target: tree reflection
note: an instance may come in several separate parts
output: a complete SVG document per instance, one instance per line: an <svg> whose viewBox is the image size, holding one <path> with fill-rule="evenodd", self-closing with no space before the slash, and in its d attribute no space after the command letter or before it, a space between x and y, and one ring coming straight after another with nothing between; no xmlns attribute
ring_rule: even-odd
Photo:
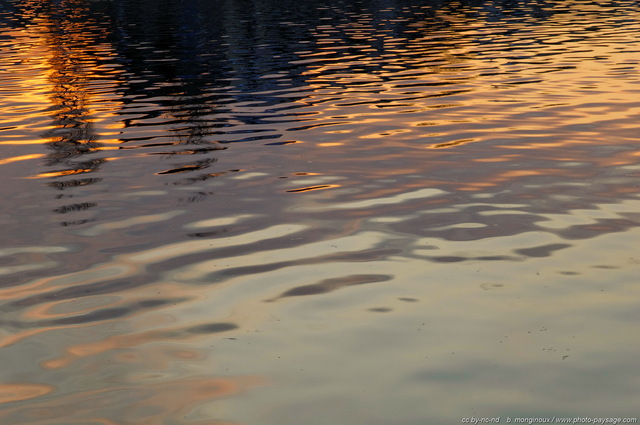
<svg viewBox="0 0 640 425"><path fill-rule="evenodd" d="M346 117L317 120L324 102L340 99L343 106L385 109L422 102L429 108L449 107L435 99L468 92L431 88L436 86L458 86L461 78L441 78L427 84L399 86L399 73L406 71L445 75L450 69L460 69L465 61L501 37L482 37L468 30L470 26L503 19L537 22L554 14L566 12L566 7L553 9L541 1L421 1L374 0L309 2L256 0L226 1L132 1L122 0L87 2L71 1L23 2L23 16L39 16L33 22L44 29L50 50L53 128L45 133L48 148L47 165L54 169L47 176L57 179L49 186L61 190L93 185L105 177L77 177L104 169L103 145L94 126L96 95L106 90L100 85L107 80L114 84L105 91L120 103L114 114L123 128L118 138L122 151L155 159L144 164L148 174L169 185L189 186L236 170L217 169L218 159L214 152L228 148L231 143L250 142L273 146L288 131L312 130L318 127L352 123ZM390 83L403 89L402 96L371 96L363 101L356 97L362 87L369 94L384 93ZM474 141L467 137L436 143L435 147L449 147ZM89 209L96 205L76 204L55 209L60 213ZM120 73L106 75L98 71L103 64L120 66ZM207 191L197 190L188 202L205 199ZM346 92L356 100L343 96Z"/></svg>
<svg viewBox="0 0 640 425"><path fill-rule="evenodd" d="M82 2L27 2L21 13L26 16L37 15L37 28L41 32L49 50L48 58L52 125L42 136L46 139L46 146L50 151L45 160L46 165L55 169L43 175L54 179L48 186L61 191L90 185L101 181L100 177L86 178L72 178L68 176L97 172L106 160L95 157L102 145L97 140L92 121L91 101L92 93L91 85L96 75L95 69L99 58L95 39L86 25L88 17ZM94 202L82 202L62 205L52 211L59 214L91 209L98 205ZM88 220L64 221L62 225L81 224L89 221ZM72 196L66 193L58 195L59 199Z"/></svg>

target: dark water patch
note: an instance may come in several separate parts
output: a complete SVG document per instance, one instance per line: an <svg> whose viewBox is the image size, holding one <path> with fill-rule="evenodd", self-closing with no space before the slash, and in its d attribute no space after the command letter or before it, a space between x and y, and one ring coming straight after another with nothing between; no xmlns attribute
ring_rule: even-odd
<svg viewBox="0 0 640 425"><path fill-rule="evenodd" d="M96 203L85 202L83 203L78 203L67 205L52 210L56 213L61 214L65 214L71 212L87 210L91 208L98 206Z"/></svg>
<svg viewBox="0 0 640 425"><path fill-rule="evenodd" d="M264 145L271 146L275 146L286 145L291 144L300 143L300 141L292 140L290 140L288 141L275 142L267 143Z"/></svg>
<svg viewBox="0 0 640 425"><path fill-rule="evenodd" d="M187 149L173 151L159 152L153 152L147 153L150 155L164 155L168 156L179 155L197 155L206 154L212 151L224 150L228 148L225 147L217 147L213 148Z"/></svg>
<svg viewBox="0 0 640 425"><path fill-rule="evenodd" d="M554 252L559 250L564 249L571 247L571 245L567 244L551 244L537 247L520 249L514 251L515 253L523 255L529 257L546 257L551 256Z"/></svg>
<svg viewBox="0 0 640 425"><path fill-rule="evenodd" d="M329 264L339 262L363 262L379 260L391 255L401 252L401 250L391 249L372 249L359 252L343 252L331 255L314 256L290 261L282 261L278 262L274 261L268 264L247 266L228 267L223 260L219 262L219 268L222 270L209 273L200 281L195 283L207 285L220 282L235 276L247 276L271 272L291 267L320 264Z"/></svg>
<svg viewBox="0 0 640 425"><path fill-rule="evenodd" d="M209 238L221 235L221 234L228 233L229 229L223 229L219 231L200 232L194 233L189 233L188 236L200 238Z"/></svg>
<svg viewBox="0 0 640 425"><path fill-rule="evenodd" d="M505 287L505 284L500 283L496 283L487 282L483 283L479 286L484 290L492 290L501 289Z"/></svg>
<svg viewBox="0 0 640 425"><path fill-rule="evenodd" d="M126 289L132 289L149 283L152 279L148 278L137 277L133 279L107 280L100 282L94 282L87 284L82 284L71 286L56 290L42 293L30 296L5 304L4 308L9 307L15 311L28 307L60 301L78 299L100 295L117 293Z"/></svg>
<svg viewBox="0 0 640 425"><path fill-rule="evenodd" d="M431 260L436 262L445 263L456 263L465 261L469 260L468 258L456 256L441 256L437 257L431 257Z"/></svg>
<svg viewBox="0 0 640 425"><path fill-rule="evenodd" d="M596 219L594 224L589 224L572 226L562 230L559 234L564 238L570 240L590 238L596 237L601 234L607 234L615 232L623 232L630 229L636 228L640 226L640 221L617 218L613 218L609 219Z"/></svg>
<svg viewBox="0 0 640 425"><path fill-rule="evenodd" d="M185 332L196 334L204 334L219 333L228 331L238 329L238 325L231 323L212 323L206 324L199 325L185 329Z"/></svg>
<svg viewBox="0 0 640 425"><path fill-rule="evenodd" d="M188 299L182 298L175 298L173 299L163 299L147 300L131 303L127 303L123 306L110 308L96 309L88 313L50 319L26 321L16 321L8 320L1 322L6 326L15 329L45 328L72 325L83 325L98 322L106 322L135 314L139 314L144 310L153 309L176 304L188 301Z"/></svg>
<svg viewBox="0 0 640 425"><path fill-rule="evenodd" d="M330 188L336 186L332 185L315 185L317 186L313 186L302 188L287 190L287 192L291 193L295 193L312 191Z"/></svg>
<svg viewBox="0 0 640 425"><path fill-rule="evenodd" d="M378 313L385 313L393 311L393 309L386 307L376 307L368 309L368 311Z"/></svg>
<svg viewBox="0 0 640 425"><path fill-rule="evenodd" d="M158 172L157 175L169 174L173 174L200 170L209 166L215 161L206 161L199 164L192 164L180 166L180 167L167 170Z"/></svg>
<svg viewBox="0 0 640 425"><path fill-rule="evenodd" d="M515 258L511 256L499 255L495 255L493 256L480 256L472 258L475 260L482 261L513 261L516 259Z"/></svg>
<svg viewBox="0 0 640 425"><path fill-rule="evenodd" d="M459 139L461 140L456 140L443 143L439 143L432 146L431 147L435 149L439 149L466 144L469 143L476 141L475 139Z"/></svg>
<svg viewBox="0 0 640 425"><path fill-rule="evenodd" d="M52 182L47 184L48 186L59 190L63 190L71 188L79 187L99 183L103 178L86 178L84 179L79 179L60 181Z"/></svg>
<svg viewBox="0 0 640 425"><path fill-rule="evenodd" d="M309 229L294 228L291 232L287 232L283 235L273 235L266 232L268 236L264 238L245 236L252 231L259 232L255 230L255 221L249 220L245 223L222 227L214 231L202 232L202 236L197 236L200 232L196 233L196 239L192 239L184 244L195 244L193 249L181 248L181 242L169 247L175 254L170 256L163 256L162 251L168 247L159 247L151 250L157 253L159 260L147 265L148 272L160 274L167 270L177 269L186 264L195 264L218 258L220 271L211 274L209 282L218 280L215 276L219 273L233 275L235 268L225 268L225 260L231 262L239 258L251 258L261 253L291 252L297 248L303 253L306 246L332 233L331 229L319 226ZM304 254L302 259L283 261L273 261L259 266L243 265L238 267L248 272L252 267L277 269L300 263L307 264L317 261L332 261L344 257L331 255L317 256L311 251L308 256ZM347 253L344 258L365 261L369 258L377 258L390 252L375 249ZM194 233L186 233L190 236Z"/></svg>
<svg viewBox="0 0 640 425"><path fill-rule="evenodd" d="M316 284L299 286L289 290L276 297L267 301L275 301L281 298L314 295L328 293L345 287L372 283L385 282L393 279L393 275L353 275L337 278L325 279Z"/></svg>

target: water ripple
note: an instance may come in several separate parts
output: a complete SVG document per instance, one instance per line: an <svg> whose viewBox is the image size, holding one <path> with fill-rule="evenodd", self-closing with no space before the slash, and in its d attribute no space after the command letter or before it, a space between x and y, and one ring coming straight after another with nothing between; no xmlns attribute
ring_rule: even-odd
<svg viewBox="0 0 640 425"><path fill-rule="evenodd" d="M639 226L637 116L639 111L638 5L631 1L407 1L233 2L63 1L7 0L0 9L0 174L2 178L0 269L0 340L6 365L0 388L3 424L137 424L141 423L246 424L339 423L362 424L449 423L469 416L634 416L637 412L628 395L633 392L638 348L635 338Z"/></svg>

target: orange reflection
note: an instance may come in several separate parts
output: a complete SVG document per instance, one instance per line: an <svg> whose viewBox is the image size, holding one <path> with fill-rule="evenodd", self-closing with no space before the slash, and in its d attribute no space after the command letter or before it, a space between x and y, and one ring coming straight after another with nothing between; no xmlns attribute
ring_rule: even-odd
<svg viewBox="0 0 640 425"><path fill-rule="evenodd" d="M44 154L31 154L27 155L24 155L0 160L0 165L2 165L20 161L35 159L41 158L45 156Z"/></svg>
<svg viewBox="0 0 640 425"><path fill-rule="evenodd" d="M497 172L493 175L486 175L483 180L472 182L466 182L458 187L458 190L469 191L479 191L484 190L490 187L494 187L502 185L506 183L515 181L517 178L535 176L546 176L560 173L556 170L550 169L541 169L533 170L521 169L519 170L508 170L500 172Z"/></svg>
<svg viewBox="0 0 640 425"><path fill-rule="evenodd" d="M16 384L0 384L0 404L28 400L49 394L55 390L56 388L48 385L36 384L14 383Z"/></svg>
<svg viewBox="0 0 640 425"><path fill-rule="evenodd" d="M68 394L54 394L45 400L31 402L28 407L19 406L5 409L0 413L0 419L9 420L18 417L26 423L37 425L50 424L54 420L104 424L141 423L166 423L170 421L182 421L199 405L242 393L252 387L265 384L264 378L256 376L215 378L207 377L190 377L170 379L155 384L151 379L143 385L127 385L97 390L81 390ZM188 422L196 425L229 425L233 422L209 418L205 420L193 420ZM22 386L28 393L30 384Z"/></svg>
<svg viewBox="0 0 640 425"><path fill-rule="evenodd" d="M27 177L25 178L29 179L35 179L44 178L59 177L78 174L89 173L96 170L92 169L75 169L71 170L67 170L52 172L42 173L35 176Z"/></svg>
<svg viewBox="0 0 640 425"><path fill-rule="evenodd" d="M108 352L112 350L133 347L152 342L165 337L166 331L150 331L134 334L112 336L100 341L79 344L66 348L67 355L58 358L42 362L41 366L46 369L60 369L68 366L74 361L80 358L92 356Z"/></svg>
<svg viewBox="0 0 640 425"><path fill-rule="evenodd" d="M102 64L105 58L113 55L110 45L98 40L101 36L86 15L87 5L65 1L63 5L32 5L38 9L38 18L34 24L12 34L18 40L25 40L21 48L13 50L15 55L25 55L16 69L19 74L9 84L11 91L20 94L19 104L29 104L30 108L17 111L9 121L15 129L8 135L13 136L2 144L44 144L50 153L3 160L0 165L24 159L44 158L46 166L62 165L62 170L41 173L30 178L59 178L75 174L95 172L106 159L85 158L87 154L94 153L103 147L97 140L101 135L113 135L116 120L114 102L105 96L104 85L112 84L105 77L110 72ZM33 139L34 130L40 132L41 138ZM64 13L58 13L57 7L64 8ZM105 129L102 133L97 125Z"/></svg>

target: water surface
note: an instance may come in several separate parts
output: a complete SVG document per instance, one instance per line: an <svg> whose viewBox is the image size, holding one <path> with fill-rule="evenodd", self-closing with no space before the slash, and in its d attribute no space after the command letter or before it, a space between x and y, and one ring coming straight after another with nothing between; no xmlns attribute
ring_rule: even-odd
<svg viewBox="0 0 640 425"><path fill-rule="evenodd" d="M3 0L0 4L0 174L2 181L0 264L1 423L13 425L235 424L250 425L324 424L380 425L453 424L472 417L637 417L639 322L640 153L637 148L640 101L640 7L633 1L269 1Z"/></svg>

